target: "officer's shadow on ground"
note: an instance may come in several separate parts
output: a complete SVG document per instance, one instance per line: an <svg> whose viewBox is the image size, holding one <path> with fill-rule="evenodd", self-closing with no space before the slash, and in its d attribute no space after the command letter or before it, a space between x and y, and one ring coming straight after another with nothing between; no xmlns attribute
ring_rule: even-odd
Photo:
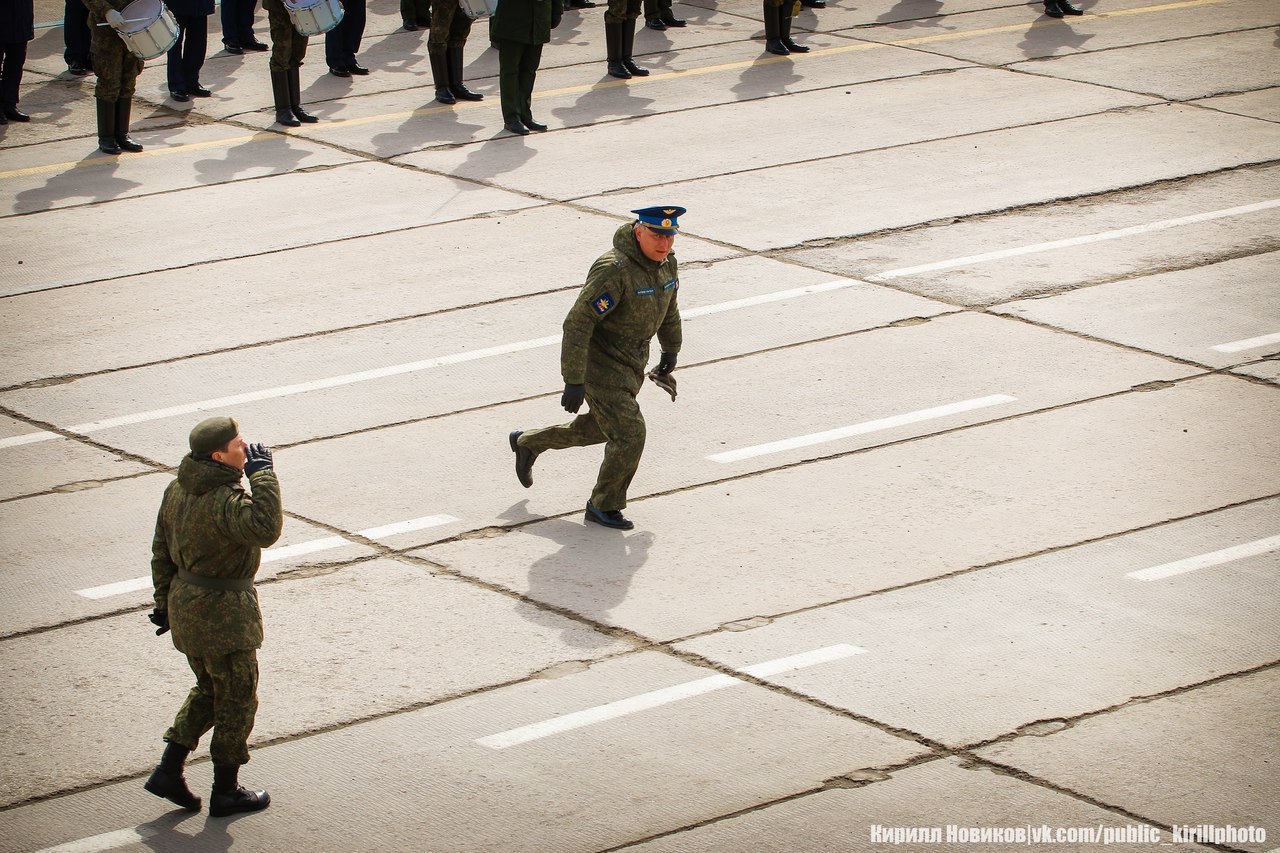
<svg viewBox="0 0 1280 853"><path fill-rule="evenodd" d="M597 649L610 645L614 640L600 631L585 631L580 622L565 622L574 615L598 623L611 623L610 612L625 600L633 578L647 560L649 551L656 539L650 531L623 532L585 524L582 520L552 519L545 522L520 528L519 534L543 537L559 546L556 551L535 561L529 568L527 599L538 604L523 603L517 609L518 613L533 624L560 630L565 644L578 648Z"/></svg>
<svg viewBox="0 0 1280 853"><path fill-rule="evenodd" d="M149 822L137 825L136 829L141 838L141 846L158 853L220 853L231 849L234 839L227 831L227 818L207 819L207 810L198 814L181 810L173 810ZM203 827L196 823L184 825L186 821L203 819Z"/></svg>
<svg viewBox="0 0 1280 853"><path fill-rule="evenodd" d="M97 151L96 142L93 152L61 173L54 174L44 184L18 193L15 197L14 212L21 213L58 207L60 202L82 199L87 203L109 200L123 195L142 186L139 182L118 177L115 173L125 163L123 159L129 155L108 155Z"/></svg>
<svg viewBox="0 0 1280 853"><path fill-rule="evenodd" d="M1040 13L1040 21L1048 24L1028 28L1018 46L1028 58L1032 59L1053 57L1060 54L1079 50L1088 41L1093 38L1093 34L1081 34L1076 32L1065 19L1053 19L1043 15L1043 2L1032 3L1028 7ZM1087 9L1086 4L1073 4Z"/></svg>

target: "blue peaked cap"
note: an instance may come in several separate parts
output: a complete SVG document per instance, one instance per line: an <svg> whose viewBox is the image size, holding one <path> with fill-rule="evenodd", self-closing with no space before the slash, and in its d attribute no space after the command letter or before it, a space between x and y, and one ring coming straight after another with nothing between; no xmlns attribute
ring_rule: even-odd
<svg viewBox="0 0 1280 853"><path fill-rule="evenodd" d="M666 206L656 206L632 210L631 212L637 214L638 221L657 233L666 234L676 234L679 230L678 217L685 213L686 209L682 207Z"/></svg>

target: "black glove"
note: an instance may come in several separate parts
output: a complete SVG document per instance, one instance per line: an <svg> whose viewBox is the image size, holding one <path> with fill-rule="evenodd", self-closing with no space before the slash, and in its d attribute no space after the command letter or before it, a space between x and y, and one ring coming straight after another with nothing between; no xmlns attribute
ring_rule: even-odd
<svg viewBox="0 0 1280 853"><path fill-rule="evenodd" d="M562 15L558 13L552 15L551 28L554 29L558 28L562 20Z"/></svg>
<svg viewBox="0 0 1280 853"><path fill-rule="evenodd" d="M581 407L585 399L585 386L581 384L566 384L561 400L561 405L567 412L576 414Z"/></svg>
<svg viewBox="0 0 1280 853"><path fill-rule="evenodd" d="M243 472L248 475L261 470L269 470L273 468L273 460L271 450L261 443L247 445L247 459Z"/></svg>
<svg viewBox="0 0 1280 853"><path fill-rule="evenodd" d="M169 619L167 610L158 610L154 609L149 616L150 621L157 626L156 635L159 636L170 630Z"/></svg>
<svg viewBox="0 0 1280 853"><path fill-rule="evenodd" d="M659 376L665 376L673 371L677 363L677 353L662 352L659 363L654 372Z"/></svg>

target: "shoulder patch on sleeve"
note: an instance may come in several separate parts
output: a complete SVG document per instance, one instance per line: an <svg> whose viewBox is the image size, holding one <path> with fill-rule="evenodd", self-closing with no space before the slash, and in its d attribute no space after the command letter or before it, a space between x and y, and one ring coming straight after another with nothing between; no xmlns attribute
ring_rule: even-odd
<svg viewBox="0 0 1280 853"><path fill-rule="evenodd" d="M598 316L604 316L615 307L615 301L613 297L610 293L606 292L593 301L592 305Z"/></svg>

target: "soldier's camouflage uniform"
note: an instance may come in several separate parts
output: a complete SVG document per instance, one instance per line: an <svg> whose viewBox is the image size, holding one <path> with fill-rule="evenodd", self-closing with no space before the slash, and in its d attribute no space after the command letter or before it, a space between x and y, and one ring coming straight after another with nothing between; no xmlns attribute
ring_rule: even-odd
<svg viewBox="0 0 1280 853"><path fill-rule="evenodd" d="M271 52L268 64L271 71L284 72L299 68L306 54L308 45L308 37L298 32L282 0L262 0L262 7L267 11L271 42Z"/></svg>
<svg viewBox="0 0 1280 853"><path fill-rule="evenodd" d="M197 681L164 738L193 750L204 733L214 728L210 749L214 765L241 765L249 760L247 744L257 710L257 651L263 640L262 620L253 580L260 565L261 549L277 541L283 521L279 483L271 468L250 474L252 497L240 486L241 472L211 459L188 456L181 461L177 479L167 487L160 509L152 549L152 571L156 610L167 610L173 643L186 656Z"/></svg>
<svg viewBox="0 0 1280 853"><path fill-rule="evenodd" d="M113 9L123 12L130 0L82 0L89 12L88 23L91 35L91 51L93 58L93 68L97 78L95 96L98 100L111 102L131 98L135 91L137 78L143 68L144 63L129 51L124 41L115 29L108 25L100 26L108 12Z"/></svg>
<svg viewBox="0 0 1280 853"><path fill-rule="evenodd" d="M621 23L638 18L642 8L642 0L609 0L603 16L604 23Z"/></svg>
<svg viewBox="0 0 1280 853"><path fill-rule="evenodd" d="M584 384L588 411L567 424L527 431L520 436L517 443L536 452L605 443L604 459L590 500L601 513L625 508L627 489L637 469L645 444L645 422L636 400L650 356L650 342L656 333L662 352L678 353L683 339L677 299L678 273L674 252L660 264L644 256L633 233L633 222L616 229L612 248L592 265L588 277L563 325L561 368L565 384Z"/></svg>

